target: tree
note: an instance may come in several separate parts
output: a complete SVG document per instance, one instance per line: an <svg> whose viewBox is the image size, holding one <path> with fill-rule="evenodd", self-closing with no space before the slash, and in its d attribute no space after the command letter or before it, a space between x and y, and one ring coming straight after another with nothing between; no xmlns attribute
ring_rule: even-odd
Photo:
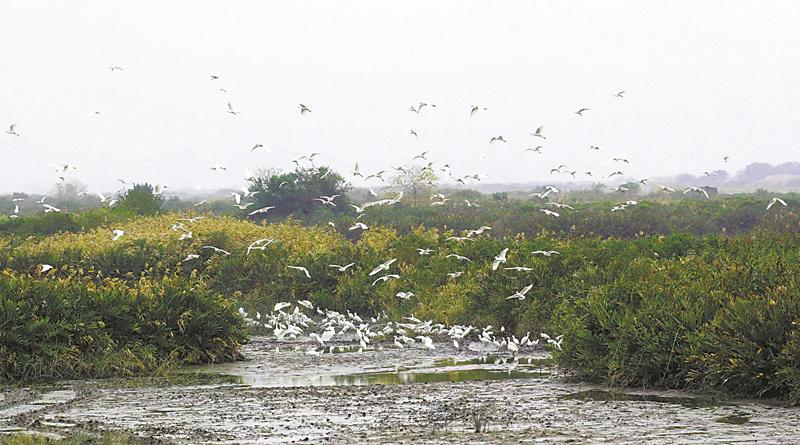
<svg viewBox="0 0 800 445"><path fill-rule="evenodd" d="M133 187L122 192L118 196L117 208L128 210L139 215L151 215L159 213L163 209L164 197L160 194L154 194L154 187L146 182L141 184L134 184Z"/></svg>
<svg viewBox="0 0 800 445"><path fill-rule="evenodd" d="M392 187L403 192L407 196L411 197L413 206L418 206L419 200L423 199L427 200L436 188L438 179L431 167L408 166L401 169L391 180Z"/></svg>
<svg viewBox="0 0 800 445"><path fill-rule="evenodd" d="M278 169L259 170L250 180L251 184L249 190L255 193L255 208L270 206L276 207L267 214L258 214L257 218L262 218L272 215L280 217L296 214L306 217L322 206L336 213L341 213L349 210L349 201L346 195L350 187L341 175L326 166L308 168L300 167L291 172L285 173ZM335 195L339 195L331 201L335 206L323 203L318 200L322 196L330 197Z"/></svg>

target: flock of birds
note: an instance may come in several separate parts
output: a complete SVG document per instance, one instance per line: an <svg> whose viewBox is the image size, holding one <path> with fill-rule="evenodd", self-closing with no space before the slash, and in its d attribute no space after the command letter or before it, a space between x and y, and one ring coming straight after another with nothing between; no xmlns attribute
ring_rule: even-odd
<svg viewBox="0 0 800 445"><path fill-rule="evenodd" d="M260 311L250 315L243 307L238 309L247 324L255 328L269 330L277 341L293 340L307 335L314 343L304 351L312 355L350 351L361 353L370 348L383 349L383 344L391 342L391 347L401 350L419 345L432 352L437 349L436 340L448 339L457 351L463 347L474 352L487 353L510 353L513 358L509 365L511 370L516 366L518 353L540 347L550 347L561 350L563 336L552 337L545 332L533 337L529 331L521 338L507 334L504 327L500 328L499 335L494 332L494 327L490 325L480 329L473 326L455 325L449 326L429 320L423 321L411 315L399 321L389 320L384 313L367 319L349 311L345 313L317 308L309 300L300 300L295 303L278 302L270 313L261 315Z"/></svg>
<svg viewBox="0 0 800 445"><path fill-rule="evenodd" d="M455 346L473 332L481 343L490 344L516 353L521 347L528 347L539 343L528 335L520 339L513 336L495 336L490 327L479 330L471 326L453 326L448 328L432 321L423 322L412 317L403 322L388 322L376 332L356 314L317 310L323 321L316 323L300 311L300 306L313 310L310 301L300 301L291 314L283 311L290 303L279 303L273 312L261 320L261 314L249 320L271 330L277 338L292 337L302 334L311 324L316 324L322 331L310 333L321 345L348 331L354 332L362 349L377 335L394 337L394 345L400 348L418 341L430 350L436 349L430 335L448 335ZM445 176L455 183L465 184L469 181L481 181L484 176L480 174L455 175L450 164L439 164L429 159L430 151L425 151L410 158L411 162L422 161L422 166L396 166L370 173L362 172L357 162L350 174L366 183L378 181L385 183L387 175L427 177ZM373 200L358 205L351 204L357 220L348 230L368 230L369 226L361 220L371 207L395 205L403 199L402 190L392 197L383 196L369 188L369 195ZM548 185L529 196L541 203L540 213L558 219L563 211L575 211L570 205L550 199L560 193L557 187ZM255 218L267 214L274 206L249 209L256 204L252 199L258 192L244 186L240 192L230 192L233 205ZM398 273L391 273L397 258L391 258L371 268L372 286L401 278ZM314 160L321 153L312 153L292 160L297 167L314 172L322 179L332 172L329 168L318 168ZM181 240L193 239L192 225L203 216L180 219L172 227ZM620 155L609 158L615 169L603 177L607 179L626 177L625 169L632 161ZM525 153L542 154L548 139L544 126L540 125L529 135L541 144L524 149ZM247 246L245 255L267 250L276 239L257 239ZM449 237L447 241L467 242L492 229L486 225L460 236ZM550 174L576 178L579 172L563 163L550 169ZM419 101L408 108L411 113L419 114L432 112L438 105ZM495 256L490 265L493 272L506 263L509 249L505 248ZM73 164L54 165L59 181L65 182L67 173L78 169ZM315 199L322 207L337 207L338 194L320 196ZM308 268L302 265L285 264L287 270L313 280ZM430 206L444 206L451 199L442 193L433 193L430 198ZM696 194L708 199L709 195L705 187L694 186L683 189L683 194ZM612 212L622 211L639 204L636 200L626 199L612 208ZM510 295L506 299L522 301L533 287L529 285ZM117 198L96 192L101 204L111 207L116 204ZM485 106L471 105L466 114L468 119L489 109ZM37 202L46 213L63 211L46 202L46 196ZM233 254L217 246L205 245L200 249L227 256ZM473 259L454 253L449 253L445 256L459 263L472 263ZM508 143L507 137L501 134L489 138L488 146ZM327 265L343 274L354 267L354 262L345 265L333 264ZM785 200L775 197L768 202L767 211L776 205L787 207ZM126 235L125 231L115 228L110 234L112 241L118 241ZM398 299L409 300L415 296L411 289L396 293ZM297 107L301 116L312 114L312 107L301 103ZM573 112L579 120L593 109L582 106ZM16 125L11 124L5 134L14 137L22 137ZM560 348L560 340L541 334L541 340ZM236 117L239 112L229 100L225 112ZM560 254L552 249L532 252L545 257ZM530 271L524 264L503 268L508 271ZM621 184L613 190L622 197L631 190ZM213 165L208 168L213 174L229 169L223 165ZM166 191L167 185L156 185L152 193L159 196ZM257 142L249 150L271 151L269 147ZM197 261L201 256L198 252L187 255L183 262ZM19 216L19 203L25 198L14 198L15 206L12 217ZM610 94L615 100L623 100L626 94L625 90ZM663 193L676 193L675 189L665 185L657 185ZM465 273L458 270L448 273L449 279L456 279ZM430 255L434 250L420 247L419 255ZM39 272L45 274L54 267L44 263ZM108 67L112 73L125 71L121 66ZM463 199L466 207L479 207L476 203ZM409 134L416 139L420 137L416 130L410 129ZM588 150L601 151L601 146L589 145ZM204 199L193 206L200 207L209 203ZM123 191L129 182L119 178ZM253 175L246 171L245 181L253 179ZM583 175L592 178L595 172L585 171ZM646 185L649 179L638 179L639 184ZM210 75L211 81L218 81L220 76ZM427 179L429 186L434 186L433 179ZM730 156L723 156L722 161L727 163ZM285 187L288 183L280 183L277 188ZM705 172L708 177L715 173Z"/></svg>

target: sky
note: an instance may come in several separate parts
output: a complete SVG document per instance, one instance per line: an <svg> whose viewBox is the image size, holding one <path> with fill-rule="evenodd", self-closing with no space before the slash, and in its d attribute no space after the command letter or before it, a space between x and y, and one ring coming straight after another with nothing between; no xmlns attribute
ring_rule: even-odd
<svg viewBox="0 0 800 445"><path fill-rule="evenodd" d="M74 164L67 176L101 192L117 190L118 180L167 184L173 189L209 189L243 185L244 169L293 168L292 159L318 151L317 162L349 175L357 161L364 174L412 163L411 158L425 150L436 164L450 163L454 175L483 174L485 183L569 180L549 170L564 163L579 176L591 170L595 181L619 168L634 179L719 169L734 171L752 162L798 161L800 134L800 3L792 1L462 1L150 1L128 2L89 0L74 2L3 0L0 30L0 192L52 190L59 175L52 164ZM434 103L418 114L408 110L420 102ZM542 124L546 141L529 135ZM489 144L489 138L501 135L509 142ZM469 117L472 104L488 109ZM523 151L542 144L542 154ZM19 136L3 132L13 123ZM313 111L300 115L300 102ZM249 151L257 143L272 149ZM209 170L215 164L227 167L223 172ZM610 160L625 156L630 165ZM239 114L227 113L228 101ZM575 110L591 108L580 117ZM612 96L625 89L624 98Z"/></svg>

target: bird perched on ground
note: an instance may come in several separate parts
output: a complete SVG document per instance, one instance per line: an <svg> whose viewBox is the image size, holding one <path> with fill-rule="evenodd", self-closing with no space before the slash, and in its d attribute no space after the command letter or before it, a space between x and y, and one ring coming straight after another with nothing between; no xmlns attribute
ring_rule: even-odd
<svg viewBox="0 0 800 445"><path fill-rule="evenodd" d="M116 229L112 231L113 234L112 241L116 241L125 235L125 231L117 229Z"/></svg>

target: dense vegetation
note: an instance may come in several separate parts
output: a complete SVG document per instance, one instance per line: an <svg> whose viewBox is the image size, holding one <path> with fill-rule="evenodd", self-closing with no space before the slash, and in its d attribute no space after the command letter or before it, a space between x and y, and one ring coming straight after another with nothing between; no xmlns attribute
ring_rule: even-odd
<svg viewBox="0 0 800 445"><path fill-rule="evenodd" d="M369 223L369 230L347 230L356 217L351 213L306 214L305 224L294 220L255 223L232 217L161 214L141 218L128 209L101 209L69 214L47 214L0 221L0 290L0 370L5 380L129 374L148 372L166 364L234 359L244 335L236 307L268 312L277 301L308 299L320 307L397 317L412 314L449 323L504 326L518 335L543 331L564 334L563 351L555 351L559 362L582 378L625 385L713 390L740 396L781 396L800 403L800 241L796 236L800 223L790 208L764 212L765 201L746 196L701 200L647 202L613 213L609 201L578 203L555 218L542 214L535 205L478 196L479 209L456 202L436 208L397 205L371 208L361 220ZM374 285L368 271L388 258L398 258L392 270L401 278ZM528 271L491 270L491 260L506 246L509 250L507 267L526 266ZM447 239L484 224L493 228L467 242ZM524 301L508 300L507 296L532 283L533 289ZM276 240L265 249L246 252L251 241L264 238ZM312 277L287 268L288 264L306 266ZM344 273L328 265L357 263ZM112 242L112 228L126 231L124 237ZM561 253L546 257L532 253L538 250L556 250ZM398 291L413 291L410 301L395 297ZM228 255L201 248L208 245L229 251ZM41 273L41 264L53 264L54 270ZM470 258L471 263L448 256L453 253ZM430 255L419 255L419 248L432 249Z"/></svg>

